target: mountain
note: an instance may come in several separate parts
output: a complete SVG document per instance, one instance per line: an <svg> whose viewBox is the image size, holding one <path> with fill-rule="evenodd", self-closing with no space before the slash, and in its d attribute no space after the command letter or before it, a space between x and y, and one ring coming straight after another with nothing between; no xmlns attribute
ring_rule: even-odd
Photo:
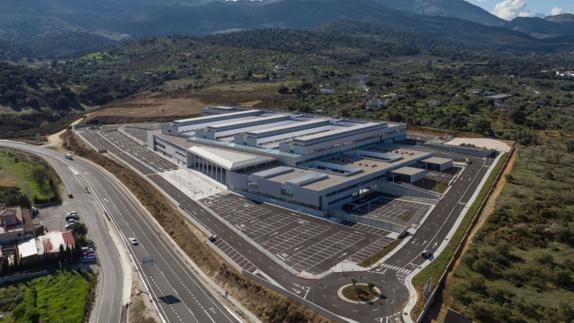
<svg viewBox="0 0 574 323"><path fill-rule="evenodd" d="M574 23L574 14L558 14L560 15L548 16L543 19L553 22L558 23L560 23L570 24Z"/></svg>
<svg viewBox="0 0 574 323"><path fill-rule="evenodd" d="M458 18L490 26L503 26L505 22L503 19L499 18L485 10L464 0L377 0L377 2L390 8L413 14L428 16L434 16Z"/></svg>
<svg viewBox="0 0 574 323"><path fill-rule="evenodd" d="M113 44L122 39L167 35L203 35L249 29L274 28L309 29L336 21L352 21L390 27L399 30L483 46L527 50L537 50L538 43L531 37L516 31L523 31L519 28L511 30L489 26L497 24L498 18L462 0L352 0L281 0L268 2L250 1L223 2L219 1L189 0L168 1L160 0L3 0L0 4L0 41L19 47L19 56L64 57L96 50ZM8 54L0 48L0 57L14 57L14 49ZM543 51L552 45L544 42ZM471 22L472 19L482 21L484 24Z"/></svg>
<svg viewBox="0 0 574 323"><path fill-rule="evenodd" d="M553 38L574 35L574 15L564 14L565 15L549 16L544 18L534 17L518 17L505 24L505 27L540 39L549 38Z"/></svg>

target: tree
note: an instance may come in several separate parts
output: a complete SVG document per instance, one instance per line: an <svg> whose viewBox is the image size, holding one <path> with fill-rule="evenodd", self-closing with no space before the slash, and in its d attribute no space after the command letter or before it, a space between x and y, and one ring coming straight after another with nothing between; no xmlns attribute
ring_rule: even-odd
<svg viewBox="0 0 574 323"><path fill-rule="evenodd" d="M72 230L74 234L80 237L82 237L86 235L88 231L86 225L83 223L78 223L80 222L76 223L72 226Z"/></svg>
<svg viewBox="0 0 574 323"><path fill-rule="evenodd" d="M281 94L289 94L289 88L285 86L281 86L278 90L278 93Z"/></svg>
<svg viewBox="0 0 574 323"><path fill-rule="evenodd" d="M480 117L473 122L472 128L474 132L486 135L491 135L493 131L492 132L492 128L490 120L486 119L487 118Z"/></svg>

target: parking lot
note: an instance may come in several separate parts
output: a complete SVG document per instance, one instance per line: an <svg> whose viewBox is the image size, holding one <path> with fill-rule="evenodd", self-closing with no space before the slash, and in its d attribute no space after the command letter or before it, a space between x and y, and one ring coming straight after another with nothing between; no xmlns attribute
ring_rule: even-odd
<svg viewBox="0 0 574 323"><path fill-rule="evenodd" d="M155 130L159 129L159 124L134 124L128 126L122 127L123 129L122 130L126 133L141 141L146 144L147 144L147 132L150 130Z"/></svg>
<svg viewBox="0 0 574 323"><path fill-rule="evenodd" d="M322 273L346 259L359 262L376 252L393 240L384 236L390 233L381 229L359 224L338 224L314 217L293 212L270 205L256 203L232 194L219 194L200 200L207 206L224 218L232 225L298 272L307 272L315 274Z"/></svg>
<svg viewBox="0 0 574 323"><path fill-rule="evenodd" d="M102 136L125 152L139 160L159 172L169 171L179 169L176 165L148 149L140 145L128 137L115 129L99 132Z"/></svg>
<svg viewBox="0 0 574 323"><path fill-rule="evenodd" d="M240 266L244 270L251 273L255 272L257 268L254 264L243 256L232 247L224 241L224 239L219 238L214 243L217 248L218 248L234 262Z"/></svg>
<svg viewBox="0 0 574 323"><path fill-rule="evenodd" d="M431 206L426 204L403 200L390 198L381 194L374 193L367 198L358 202L348 204L343 208L349 213L380 221L393 223L405 226L408 226L419 223L422 218L430 208Z"/></svg>

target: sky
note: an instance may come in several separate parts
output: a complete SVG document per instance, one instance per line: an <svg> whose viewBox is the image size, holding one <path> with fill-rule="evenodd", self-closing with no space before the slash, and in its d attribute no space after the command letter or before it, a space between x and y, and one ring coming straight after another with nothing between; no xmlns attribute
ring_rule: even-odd
<svg viewBox="0 0 574 323"><path fill-rule="evenodd" d="M574 0L466 0L469 2L479 6L499 17L507 20L511 20L516 17L521 16L541 16L541 17L563 13L574 13Z"/></svg>

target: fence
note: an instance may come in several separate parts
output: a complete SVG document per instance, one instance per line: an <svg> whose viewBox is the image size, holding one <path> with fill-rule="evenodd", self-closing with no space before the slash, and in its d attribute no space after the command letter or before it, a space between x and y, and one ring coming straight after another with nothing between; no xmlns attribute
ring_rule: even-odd
<svg viewBox="0 0 574 323"><path fill-rule="evenodd" d="M18 282L20 281L29 279L41 276L48 274L48 270L44 270L35 272L17 273L9 276L3 277L0 278L0 285L3 284Z"/></svg>

